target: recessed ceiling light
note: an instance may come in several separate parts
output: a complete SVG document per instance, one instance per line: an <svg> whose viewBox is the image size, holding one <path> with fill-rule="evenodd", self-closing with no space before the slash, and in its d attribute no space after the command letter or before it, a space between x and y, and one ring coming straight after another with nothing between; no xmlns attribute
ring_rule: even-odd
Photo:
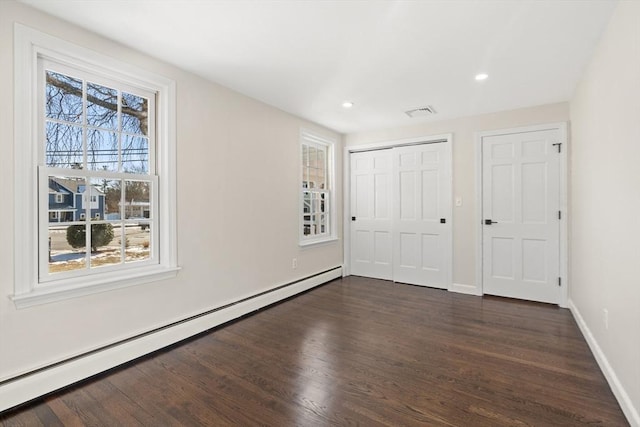
<svg viewBox="0 0 640 427"><path fill-rule="evenodd" d="M343 108L349 109L347 108L352 108L354 104L352 104L354 103L350 101L346 101L342 103Z"/></svg>
<svg viewBox="0 0 640 427"><path fill-rule="evenodd" d="M475 76L475 80L480 81L484 80L488 78L488 74L484 73L480 73Z"/></svg>

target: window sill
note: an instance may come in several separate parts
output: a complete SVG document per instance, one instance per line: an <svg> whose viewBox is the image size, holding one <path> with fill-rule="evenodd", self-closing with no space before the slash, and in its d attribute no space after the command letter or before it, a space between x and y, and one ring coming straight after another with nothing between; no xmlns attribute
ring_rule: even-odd
<svg viewBox="0 0 640 427"><path fill-rule="evenodd" d="M67 283L63 285L59 285L54 287L50 285L41 286L28 293L12 296L11 298L17 309L25 308L78 297L151 282L168 279L175 277L180 269L179 267L161 267L155 266L152 268L141 269L134 271L118 272L118 274L107 277L101 276L92 280L85 276L82 283Z"/></svg>
<svg viewBox="0 0 640 427"><path fill-rule="evenodd" d="M328 237L318 238L314 239L302 240L299 242L299 246L304 247L312 246L314 245L332 242L339 240L337 236L330 236Z"/></svg>

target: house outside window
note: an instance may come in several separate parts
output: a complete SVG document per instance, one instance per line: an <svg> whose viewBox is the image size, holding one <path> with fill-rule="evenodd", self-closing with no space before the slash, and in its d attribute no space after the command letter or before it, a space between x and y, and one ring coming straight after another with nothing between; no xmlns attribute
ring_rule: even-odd
<svg viewBox="0 0 640 427"><path fill-rule="evenodd" d="M333 190L334 182L334 166L333 159L334 141L307 131L302 131L300 143L301 147L301 196L300 229L300 245L306 245L335 239L335 228L333 224L335 217L335 199Z"/></svg>
<svg viewBox="0 0 640 427"><path fill-rule="evenodd" d="M34 194L33 198L16 196L16 211L28 212L16 228L16 233L27 238L16 243L16 264L21 272L16 275L14 302L20 307L171 277L177 272L175 244L175 127L175 84L169 80L17 24L15 42L16 60L22 71L16 75L16 88L26 97L16 98L16 151L24 161L21 178L16 184L16 194ZM124 207L134 200L147 206L145 218L133 217ZM38 223L37 231L28 225ZM35 127L25 118L32 118Z"/></svg>

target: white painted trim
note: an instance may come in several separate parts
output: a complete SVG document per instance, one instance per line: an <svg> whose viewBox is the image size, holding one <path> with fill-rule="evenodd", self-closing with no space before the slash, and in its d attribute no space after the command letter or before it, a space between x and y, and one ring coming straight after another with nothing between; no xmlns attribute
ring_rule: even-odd
<svg viewBox="0 0 640 427"><path fill-rule="evenodd" d="M479 133L475 133L474 138L475 170L476 170L475 185L476 205L475 203L476 233L476 241L475 284L477 291L480 296L484 295L483 288L483 232L482 221L483 217L482 206L482 147L482 140Z"/></svg>
<svg viewBox="0 0 640 427"><path fill-rule="evenodd" d="M549 130L558 130L560 134L560 140L562 147L560 154L560 201L559 205L563 215L560 225L560 276L563 283L559 305L561 307L567 308L569 282L568 273L568 224L569 220L568 203L568 154L569 147L566 122L553 123L479 132L475 132L476 195L476 270L475 275L479 295L483 295L483 266L482 223L483 219L482 204L482 141L483 137Z"/></svg>
<svg viewBox="0 0 640 427"><path fill-rule="evenodd" d="M180 267L168 268L164 268L155 265L142 269L138 268L134 269L126 269L112 272L113 274L109 276L109 281L105 282L102 277L94 278L88 276L65 280L66 286L49 289L45 287L40 287L27 294L21 295L15 295L10 297L17 309L21 309L34 306L97 293L128 287L160 280L164 280L172 278L176 276L180 270Z"/></svg>
<svg viewBox="0 0 640 427"><path fill-rule="evenodd" d="M449 291L464 294L477 296L481 296L481 294L476 286L472 285L465 284L453 283L450 288Z"/></svg>
<svg viewBox="0 0 640 427"><path fill-rule="evenodd" d="M343 277L350 276L350 248L351 250L350 233L351 224L350 211L351 208L350 203L351 198L350 165L351 161L349 147L344 147L343 152L343 232Z"/></svg>
<svg viewBox="0 0 640 427"><path fill-rule="evenodd" d="M612 390L626 417L632 427L640 427L640 413L639 408L634 407L634 403L620 382L615 372L585 321L574 302L569 299L568 306L577 324L592 352L599 366Z"/></svg>
<svg viewBox="0 0 640 427"><path fill-rule="evenodd" d="M0 386L0 412L117 366L225 323L249 313L305 291L342 276L342 268L336 269L307 278L289 286L275 287L273 291L261 294L255 297L200 316L194 316L183 322L174 325L104 349L29 375L25 375L13 381L8 381Z"/></svg>
<svg viewBox="0 0 640 427"><path fill-rule="evenodd" d="M560 139L562 143L560 155L560 202L559 204L562 215L560 226L560 276L564 283L561 296L560 307L567 308L568 304L569 295L568 291L570 282L569 273L569 220L570 216L568 199L569 195L569 189L568 185L569 177L569 154L570 146L567 129L567 122L559 123Z"/></svg>
<svg viewBox="0 0 640 427"><path fill-rule="evenodd" d="M453 271L453 175L453 133L408 138L404 139L378 142L344 147L343 156L343 235L343 266L344 276L350 275L350 250L351 246L350 237L350 197L351 193L350 184L350 154L356 152L391 148L401 146L425 143L435 143L442 142L447 144L450 161L450 186L451 190L450 199L450 208L448 212L450 230L450 244L448 250L450 256L448 264L447 279L447 289L452 291Z"/></svg>

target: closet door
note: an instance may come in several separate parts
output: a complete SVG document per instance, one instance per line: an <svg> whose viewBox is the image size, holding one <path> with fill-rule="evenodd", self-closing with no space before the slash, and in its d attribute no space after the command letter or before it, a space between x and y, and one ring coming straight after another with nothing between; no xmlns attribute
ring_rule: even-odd
<svg viewBox="0 0 640 427"><path fill-rule="evenodd" d="M392 172L391 149L353 153L350 155L351 177L351 219L351 274L368 277L392 280L392 217L391 198Z"/></svg>
<svg viewBox="0 0 640 427"><path fill-rule="evenodd" d="M451 210L451 160L450 143L434 143L393 148L393 280L397 282L447 289L451 280L449 276L452 255Z"/></svg>

